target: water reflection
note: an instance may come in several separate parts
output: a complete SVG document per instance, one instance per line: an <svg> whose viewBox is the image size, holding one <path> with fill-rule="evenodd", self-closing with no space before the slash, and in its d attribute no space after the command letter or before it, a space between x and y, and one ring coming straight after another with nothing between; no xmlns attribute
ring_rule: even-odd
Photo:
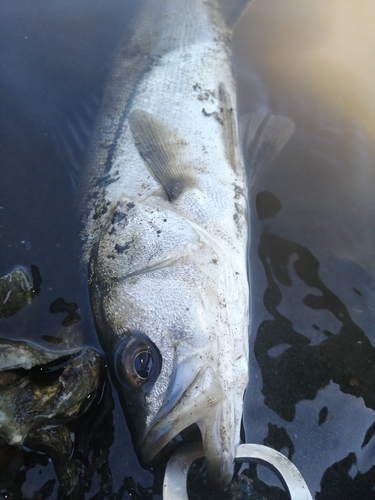
<svg viewBox="0 0 375 500"><path fill-rule="evenodd" d="M278 3L271 0L254 0L251 10L242 20L236 34L236 45L242 60L251 61L251 65L241 65L241 69L247 71L252 66L253 80L254 85L262 74L261 81L257 91L262 94L261 100L270 108L284 106L284 112L289 103L280 101L278 97L281 93L292 97L297 106L302 107L302 112L307 111L309 106L305 101L314 96L321 102L341 110L362 124L374 141L374 67L372 63L375 38L372 22L375 15L375 4L370 1L363 1L360 6L352 0L332 0L328 3L322 0L311 2L307 0L284 0ZM309 110L315 114L318 110ZM269 86L264 87L265 80Z"/></svg>
<svg viewBox="0 0 375 500"><path fill-rule="evenodd" d="M373 390L375 379L375 350L364 333L352 320L347 309L340 299L327 288L319 277L319 263L308 249L294 242L274 235L266 229L260 238L259 255L264 267L268 282L268 286L264 294L264 303L267 310L275 319L262 322L258 330L254 348L256 358L262 369L263 389L266 404L286 420L294 420L296 402L305 399L314 399L319 389L325 387L331 380L339 385L342 391L364 399L366 406L375 409L375 394ZM337 320L339 327L338 331L331 331L314 323L311 339L307 330L301 333L294 329L292 321L277 310L283 298L279 285L290 286L298 279L302 280L312 291L301 297L302 304L312 309L329 311ZM285 345L289 347L278 355L269 356L269 351L279 345ZM317 341L315 331L320 333L322 340L314 346L310 344ZM288 393L280 392L280 385L288 388Z"/></svg>
<svg viewBox="0 0 375 500"><path fill-rule="evenodd" d="M288 116L295 122L296 131L290 142L271 165L263 171L251 193L252 237L249 256L252 287L252 328L250 370L250 384L246 395L244 420L247 441L269 443L288 454L293 449L293 459L316 498L373 498L374 414L374 285L375 271L373 255L374 227L374 104L373 67L369 48L374 46L373 30L368 27L374 8L373 2L364 2L361 9L352 1L314 2L291 0L277 2L256 0L242 20L235 35L240 114L256 110Z"/></svg>
<svg viewBox="0 0 375 500"><path fill-rule="evenodd" d="M371 451L373 447L375 398L373 389L375 384L375 349L366 334L353 320L348 308L341 299L326 286L320 275L320 263L308 248L289 239L274 234L272 230L272 218L282 215L282 205L275 195L267 191L256 194L256 207L259 220L264 221L257 250L266 277L262 302L269 317L259 322L254 342L254 356L260 368L262 401L255 396L255 410L250 409L250 398L248 405L247 439L259 440L263 434L263 442L293 458L313 491L320 491L316 498L322 499L335 498L346 491L352 491L355 499L366 493L362 498L371 498L375 473ZM352 287L353 298L362 297L363 290ZM254 364L251 373L259 378ZM350 463L357 468L356 473L346 464ZM262 409L264 403L272 412Z"/></svg>

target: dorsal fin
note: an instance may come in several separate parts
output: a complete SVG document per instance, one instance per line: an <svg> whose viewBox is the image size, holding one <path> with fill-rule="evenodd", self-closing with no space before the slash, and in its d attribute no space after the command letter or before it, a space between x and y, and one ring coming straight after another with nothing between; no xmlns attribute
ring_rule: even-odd
<svg viewBox="0 0 375 500"><path fill-rule="evenodd" d="M150 113L146 111L137 109L130 114L129 121L130 127L135 144L143 158L144 158L151 172L163 187L167 194L170 201L172 201L182 194L183 191L197 185L195 173L192 166L187 163L185 151L187 145L185 141L181 139L176 131L165 124Z"/></svg>
<svg viewBox="0 0 375 500"><path fill-rule="evenodd" d="M252 0L217 0L221 11L228 26L232 28L239 19L246 8L250 4Z"/></svg>

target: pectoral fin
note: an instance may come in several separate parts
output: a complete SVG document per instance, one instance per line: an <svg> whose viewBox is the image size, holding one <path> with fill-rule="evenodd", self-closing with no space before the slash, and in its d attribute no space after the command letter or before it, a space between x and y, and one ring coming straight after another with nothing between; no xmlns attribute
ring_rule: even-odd
<svg viewBox="0 0 375 500"><path fill-rule="evenodd" d="M197 181L193 167L186 160L186 152L187 143L181 139L176 131L158 119L150 113L143 110L134 110L129 117L129 122L135 145L146 162L151 172L163 187L168 197L171 202L180 196L184 191L197 185Z"/></svg>

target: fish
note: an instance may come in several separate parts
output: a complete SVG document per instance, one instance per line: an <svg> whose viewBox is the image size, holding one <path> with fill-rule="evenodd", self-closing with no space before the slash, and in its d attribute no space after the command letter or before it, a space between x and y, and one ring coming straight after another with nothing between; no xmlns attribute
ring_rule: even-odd
<svg viewBox="0 0 375 500"><path fill-rule="evenodd" d="M86 274L92 310L98 335L132 430L135 447L145 467L155 464L170 441L191 426L199 427L210 481L226 486L233 475L233 463L240 437L244 393L248 384L249 332L249 287L247 257L249 229L247 185L237 123L235 82L232 74L230 42L233 25L250 2L242 0L145 0L140 5L119 47L87 156L82 179L82 264ZM261 122L259 114L250 116L245 126L247 147L251 149ZM280 129L267 120L262 131L263 145L272 144ZM258 161L263 151L258 142L253 151ZM279 141L272 151L279 150L283 141Z"/></svg>

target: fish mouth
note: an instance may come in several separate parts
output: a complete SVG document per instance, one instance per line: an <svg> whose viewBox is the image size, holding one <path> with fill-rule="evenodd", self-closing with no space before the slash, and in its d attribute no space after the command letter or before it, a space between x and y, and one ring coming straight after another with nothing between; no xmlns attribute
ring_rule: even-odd
<svg viewBox="0 0 375 500"><path fill-rule="evenodd" d="M225 421L232 413L232 403L228 401L213 369L209 366L203 366L176 404L173 400L163 408L151 426L146 431L140 444L142 457L146 467L154 464L170 442L178 435L195 424L199 427L201 435L210 480L223 487L227 485L233 476L233 462L237 444L234 429L225 425Z"/></svg>

